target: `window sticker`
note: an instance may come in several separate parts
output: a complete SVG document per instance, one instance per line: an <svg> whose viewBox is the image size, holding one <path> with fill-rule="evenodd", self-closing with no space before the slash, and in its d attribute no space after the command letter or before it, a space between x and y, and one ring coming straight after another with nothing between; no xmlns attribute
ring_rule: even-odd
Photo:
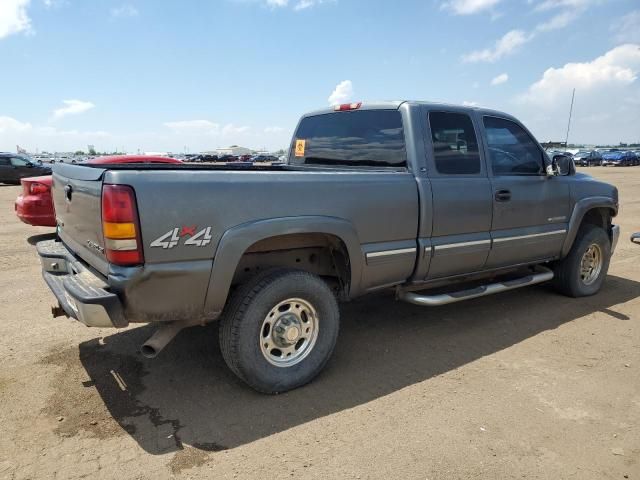
<svg viewBox="0 0 640 480"><path fill-rule="evenodd" d="M306 140L302 139L303 140L297 139L299 140L296 140L295 152L295 156L298 157L304 157L305 155Z"/></svg>

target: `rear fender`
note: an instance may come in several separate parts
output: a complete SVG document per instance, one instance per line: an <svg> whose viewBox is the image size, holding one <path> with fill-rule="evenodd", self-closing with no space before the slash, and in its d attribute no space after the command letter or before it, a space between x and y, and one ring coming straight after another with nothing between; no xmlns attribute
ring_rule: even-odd
<svg viewBox="0 0 640 480"><path fill-rule="evenodd" d="M318 216L301 216L266 219L237 226L225 231L218 245L214 260L205 303L205 315L211 318L217 317L221 312L225 304L238 263L247 249L257 242L271 237L290 234L313 233L329 234L340 238L345 245L349 255L351 281L349 293L350 297L356 296L361 290L360 286L363 263L361 247L356 231L352 224L346 220L334 217Z"/></svg>

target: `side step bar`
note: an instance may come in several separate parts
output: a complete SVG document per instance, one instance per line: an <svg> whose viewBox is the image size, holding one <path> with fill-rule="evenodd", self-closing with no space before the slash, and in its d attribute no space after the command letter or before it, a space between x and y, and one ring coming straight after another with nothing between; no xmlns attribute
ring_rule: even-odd
<svg viewBox="0 0 640 480"><path fill-rule="evenodd" d="M397 295L397 299L417 305L424 306L438 306L489 295L549 281L554 277L553 271L545 267L537 266L536 271L526 276L517 279L501 282L493 283L455 292L430 295L426 295L414 292L398 290Z"/></svg>

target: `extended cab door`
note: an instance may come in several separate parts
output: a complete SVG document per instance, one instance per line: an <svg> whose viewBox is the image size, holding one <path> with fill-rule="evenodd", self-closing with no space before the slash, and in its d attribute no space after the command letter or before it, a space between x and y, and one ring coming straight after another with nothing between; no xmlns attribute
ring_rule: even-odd
<svg viewBox="0 0 640 480"><path fill-rule="evenodd" d="M569 186L563 177L548 177L545 172L544 152L526 129L512 119L485 115L482 119L484 130L486 150L491 178L493 210L493 217L491 229L492 247L486 267L491 268L513 265L558 257L566 234L570 213L570 203Z"/></svg>
<svg viewBox="0 0 640 480"><path fill-rule="evenodd" d="M483 270L491 245L490 233L492 210L492 200L491 187L483 157L484 153L479 140L478 127L466 109L457 110L453 107L437 110L432 107L424 107L423 114L425 125L425 144L427 155L427 169L432 191L432 199L421 198L423 209L429 201L432 205L432 234L430 244L425 247L430 258L426 279L432 279Z"/></svg>
<svg viewBox="0 0 640 480"><path fill-rule="evenodd" d="M16 181L15 174L15 169L11 164L10 157L0 157L0 183L4 182L11 183Z"/></svg>

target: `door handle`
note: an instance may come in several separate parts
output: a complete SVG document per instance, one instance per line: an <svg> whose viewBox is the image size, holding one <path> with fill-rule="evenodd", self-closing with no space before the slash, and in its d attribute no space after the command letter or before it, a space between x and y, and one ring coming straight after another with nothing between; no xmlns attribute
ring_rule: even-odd
<svg viewBox="0 0 640 480"><path fill-rule="evenodd" d="M511 198L511 192L508 190L499 190L495 192L495 200L499 202L505 202L510 200Z"/></svg>

